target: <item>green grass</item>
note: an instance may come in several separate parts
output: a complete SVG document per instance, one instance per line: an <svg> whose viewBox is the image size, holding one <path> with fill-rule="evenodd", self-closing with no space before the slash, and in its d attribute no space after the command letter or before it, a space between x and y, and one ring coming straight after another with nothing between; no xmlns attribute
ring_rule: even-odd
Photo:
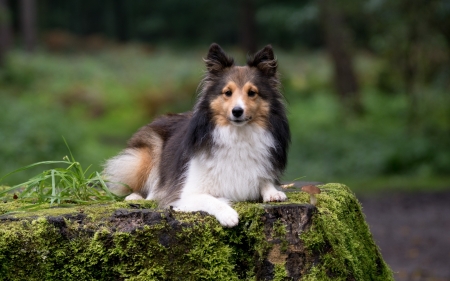
<svg viewBox="0 0 450 281"><path fill-rule="evenodd" d="M34 167L41 166L66 166L64 167L52 168L43 171L25 182L16 185L8 188L0 189L0 197L5 201L17 200L26 203L30 203L30 205L26 205L25 208L35 208L45 204L53 205L72 204L83 204L102 201L116 201L120 198L111 193L101 175L97 172L89 172L89 167L84 169L80 163L76 161L66 143L70 156L65 156L62 161L45 161L32 164L18 169L0 178L0 181L13 174L22 172Z"/></svg>
<svg viewBox="0 0 450 281"><path fill-rule="evenodd" d="M42 51L31 55L16 51L11 53L5 66L0 72L0 96L3 109L0 121L0 176L24 166L48 159L62 159L67 152L61 136L66 138L79 162L92 165L91 170L100 172L104 161L125 147L127 139L140 127L151 121L155 116L169 112L183 112L191 109L195 101L196 89L204 70L202 59L207 48L183 50L156 48L151 52L144 51L139 45L114 48L95 53L50 54ZM357 55L356 65L362 88L362 100L367 112L361 119L349 115L341 106L332 89L332 68L324 53L284 52L275 48L280 68L284 92L287 98L292 138L288 167L284 179L288 181L300 177L307 181L361 183L360 189L377 190L395 178L399 188L422 184L417 188L450 187L448 176L450 172L450 97L446 94L448 90L422 85L419 95L418 122L408 125L408 99L403 93L387 93L379 90L377 84L384 65L379 59L366 55ZM38 165L4 179L0 184L13 186L43 171ZM245 53L230 49L239 64L244 62Z"/></svg>

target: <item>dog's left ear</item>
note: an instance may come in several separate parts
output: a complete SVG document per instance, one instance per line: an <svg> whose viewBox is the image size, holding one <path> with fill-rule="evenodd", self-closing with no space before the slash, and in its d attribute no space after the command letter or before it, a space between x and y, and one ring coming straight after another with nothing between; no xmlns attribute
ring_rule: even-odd
<svg viewBox="0 0 450 281"><path fill-rule="evenodd" d="M210 46L206 59L204 59L208 72L213 73L211 74L216 74L220 72L225 68L233 66L234 62L233 58L228 56L218 44L214 43Z"/></svg>
<svg viewBox="0 0 450 281"><path fill-rule="evenodd" d="M275 59L273 50L271 45L268 45L254 55L253 57L248 57L247 62L248 66L252 67L256 67L260 70L265 74L270 76L274 76L276 74L277 68L277 60Z"/></svg>

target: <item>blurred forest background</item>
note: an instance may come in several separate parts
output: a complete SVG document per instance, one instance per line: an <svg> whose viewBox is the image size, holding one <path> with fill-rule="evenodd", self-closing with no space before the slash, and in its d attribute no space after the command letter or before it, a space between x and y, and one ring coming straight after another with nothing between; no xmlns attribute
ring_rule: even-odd
<svg viewBox="0 0 450 281"><path fill-rule="evenodd" d="M450 187L450 0L364 0L242 0L219 1L197 0L136 1L114 0L0 0L0 176L27 164L45 160L57 160L68 154L62 136L67 140L76 158L85 165L93 164L92 170L100 171L102 162L122 149L133 132L159 114L191 110L195 100L197 86L204 72L203 59L211 42L217 42L241 64L245 63L245 55L272 43L278 59L293 137L285 181L301 177L305 181L344 182L355 188L357 192L391 187L409 189ZM28 179L36 170L9 177L1 184L12 184Z"/></svg>

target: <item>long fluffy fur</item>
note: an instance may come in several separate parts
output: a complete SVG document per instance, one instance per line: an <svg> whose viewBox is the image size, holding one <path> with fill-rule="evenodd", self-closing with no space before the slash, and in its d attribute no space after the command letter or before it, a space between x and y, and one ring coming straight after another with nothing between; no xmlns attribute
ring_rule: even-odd
<svg viewBox="0 0 450 281"><path fill-rule="evenodd" d="M192 112L181 114L164 115L138 130L129 141L126 149L106 162L104 172L112 192L121 195L131 194L126 199L137 199L141 198L157 200L162 207L172 206L178 211L205 211L215 216L223 226L231 226L238 224L238 215L230 206L230 202L247 200L282 201L286 199L286 195L275 188L286 166L290 134L283 97L279 89L280 84L277 74L277 64L271 45L267 46L252 57L248 58L246 67L234 66L234 60L226 54L218 44L212 44L205 60L207 72L199 87L199 96ZM237 108L242 108L243 116L237 116L233 111Z"/></svg>

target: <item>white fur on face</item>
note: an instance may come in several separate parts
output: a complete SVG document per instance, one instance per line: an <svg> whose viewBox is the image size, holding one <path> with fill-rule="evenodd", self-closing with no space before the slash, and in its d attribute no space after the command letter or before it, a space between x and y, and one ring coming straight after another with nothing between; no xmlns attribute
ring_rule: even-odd
<svg viewBox="0 0 450 281"><path fill-rule="evenodd" d="M240 97L239 97L235 105L236 106L237 106L241 107L244 111L245 114L245 111L246 107L244 102L242 98Z"/></svg>

